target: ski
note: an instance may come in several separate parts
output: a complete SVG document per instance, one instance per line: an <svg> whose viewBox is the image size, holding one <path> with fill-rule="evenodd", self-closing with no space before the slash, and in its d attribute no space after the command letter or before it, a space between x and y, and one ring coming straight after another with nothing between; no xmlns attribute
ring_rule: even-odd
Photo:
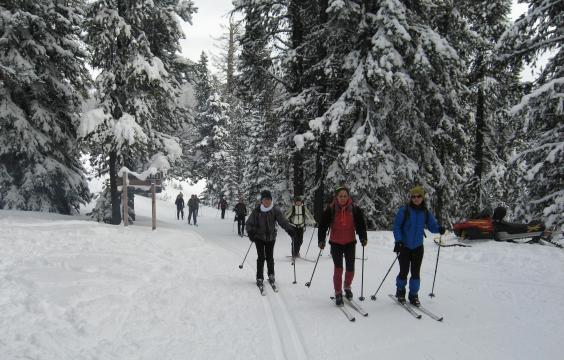
<svg viewBox="0 0 564 360"><path fill-rule="evenodd" d="M360 305L353 300L349 300L344 297L343 296L344 303L348 304L348 305L360 314L366 317L368 314ZM331 296L330 298L335 301L335 297Z"/></svg>
<svg viewBox="0 0 564 360"><path fill-rule="evenodd" d="M347 303L354 309L362 315L366 317L368 314L358 303L353 300L347 300L345 297L345 303Z"/></svg>
<svg viewBox="0 0 564 360"><path fill-rule="evenodd" d="M390 294L389 295L389 296L394 302L402 307L413 316L418 319L421 319L422 315L418 313L405 303L403 303L399 302L397 298L394 295Z"/></svg>
<svg viewBox="0 0 564 360"><path fill-rule="evenodd" d="M269 281L270 286L272 287L273 291L277 293L278 291L278 289L275 283L272 283Z"/></svg>
<svg viewBox="0 0 564 360"><path fill-rule="evenodd" d="M341 306L337 306L343 313L347 318L349 321L353 322L356 320L354 315L343 305ZM332 299L334 299L333 296Z"/></svg>
<svg viewBox="0 0 564 360"><path fill-rule="evenodd" d="M409 304L409 306L418 310L422 313L425 314L433 319L437 321L441 321L443 320L443 316L439 316L435 314L429 310L421 306L414 306L416 305Z"/></svg>
<svg viewBox="0 0 564 360"><path fill-rule="evenodd" d="M303 260L308 262L312 262L315 263L316 261L316 260L304 258L302 257L295 257L295 258L291 256L285 256L288 258L292 260L293 261L294 259L298 259ZM293 262L290 264L293 265Z"/></svg>

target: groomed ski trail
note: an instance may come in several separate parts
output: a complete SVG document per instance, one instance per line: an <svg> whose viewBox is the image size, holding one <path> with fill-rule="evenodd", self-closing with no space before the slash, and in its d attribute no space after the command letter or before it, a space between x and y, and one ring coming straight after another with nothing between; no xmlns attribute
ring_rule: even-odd
<svg viewBox="0 0 564 360"><path fill-rule="evenodd" d="M274 292L270 286L266 285L265 290L267 294L263 301L265 305L265 311L268 315L269 326L273 342L273 348L276 359L295 360L306 360L309 358L301 339L303 337L299 329L295 324L294 318L288 309L282 295L284 288L277 293Z"/></svg>

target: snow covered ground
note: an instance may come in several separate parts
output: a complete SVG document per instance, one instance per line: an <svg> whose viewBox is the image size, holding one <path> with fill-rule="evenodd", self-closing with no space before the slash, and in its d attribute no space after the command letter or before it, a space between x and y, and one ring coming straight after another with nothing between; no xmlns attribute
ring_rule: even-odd
<svg viewBox="0 0 564 360"><path fill-rule="evenodd" d="M136 203L138 222L128 228L95 223L82 218L29 212L0 211L0 356L2 360L25 359L57 360L68 359L374 359L556 359L562 356L561 345L564 320L564 251L548 246L488 242L475 244L469 248L442 248L433 300L427 296L431 289L437 249L431 241L427 241L422 277L421 300L428 308L446 317L442 323L425 316L418 321L386 297L393 292L397 268L393 269L374 302L369 299L394 259L391 232L370 232L366 253L363 306L369 313L368 317L356 316L356 322L349 322L328 298L332 293L332 263L327 251L322 255L310 288L303 285L310 280L314 264L300 259L296 267L298 284L292 284L293 272L289 258L290 240L285 233L280 234L275 251L276 271L280 291L277 295L267 288L267 297L261 297L254 283L256 252L252 249L242 271L238 267L250 243L247 238L237 238L231 212L228 219L221 220L216 209L204 208L197 228L175 219L172 199L158 202L158 229L152 232L150 226L150 200L137 196ZM361 285L361 263L359 259L353 291L359 297ZM307 257L314 258L318 255L315 238ZM305 234L304 254L312 233L309 228Z"/></svg>

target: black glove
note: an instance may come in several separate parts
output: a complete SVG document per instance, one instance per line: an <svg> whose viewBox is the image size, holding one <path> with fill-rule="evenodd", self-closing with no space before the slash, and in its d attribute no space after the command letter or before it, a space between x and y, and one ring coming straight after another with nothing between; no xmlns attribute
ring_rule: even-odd
<svg viewBox="0 0 564 360"><path fill-rule="evenodd" d="M394 253L400 253L403 248L403 243L401 242L396 242L393 250Z"/></svg>
<svg viewBox="0 0 564 360"><path fill-rule="evenodd" d="M319 244L318 245L321 250L323 250L325 247L325 241L321 241L317 243Z"/></svg>
<svg viewBox="0 0 564 360"><path fill-rule="evenodd" d="M255 233L253 232L249 233L249 231L247 234L249 238L249 239L251 242L255 242Z"/></svg>
<svg viewBox="0 0 564 360"><path fill-rule="evenodd" d="M441 226L439 228L439 233L442 235L444 235L446 231L445 227Z"/></svg>
<svg viewBox="0 0 564 360"><path fill-rule="evenodd" d="M360 242L363 247L365 247L367 244L367 239L360 239Z"/></svg>

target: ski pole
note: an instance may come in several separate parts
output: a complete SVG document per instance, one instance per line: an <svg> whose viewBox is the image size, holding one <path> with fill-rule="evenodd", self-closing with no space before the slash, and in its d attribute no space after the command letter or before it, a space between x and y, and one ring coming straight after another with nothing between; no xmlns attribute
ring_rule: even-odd
<svg viewBox="0 0 564 360"><path fill-rule="evenodd" d="M243 267L244 261L245 261L252 246L253 242L251 242L251 243L242 262L239 266L240 269L244 268Z"/></svg>
<svg viewBox="0 0 564 360"><path fill-rule="evenodd" d="M399 256L399 253L398 253L395 258L389 269L385 275L377 290L376 291L371 297L372 300L376 300L376 296L378 292L383 284L386 278L390 272L393 267Z"/></svg>
<svg viewBox="0 0 564 360"><path fill-rule="evenodd" d="M294 275L294 279L293 284L295 284L297 283L296 278L296 262L294 250L294 238L292 235L292 262Z"/></svg>
<svg viewBox="0 0 564 360"><path fill-rule="evenodd" d="M234 231L234 227L235 221L233 221L232 228L232 234Z"/></svg>
<svg viewBox="0 0 564 360"><path fill-rule="evenodd" d="M304 258L307 258L307 255L313 238L315 232L315 228L313 228L311 238L310 236L310 240L308 244L308 245Z"/></svg>
<svg viewBox="0 0 564 360"><path fill-rule="evenodd" d="M321 256L323 249L320 249L320 251L315 264L310 280L310 281L305 284L305 286L310 287L311 283L312 280L318 263L319 259Z"/></svg>
<svg viewBox="0 0 564 360"><path fill-rule="evenodd" d="M363 295L363 287L364 269L364 263L365 259L364 252L365 246L362 246L362 264L361 281L361 295L359 298L360 301L364 301L365 297Z"/></svg>
<svg viewBox="0 0 564 360"><path fill-rule="evenodd" d="M437 271L440 253L442 239L442 235L440 235L439 240L437 256L436 260L436 264L434 274L432 289L431 293L428 295L431 297L435 297L434 290L435 282Z"/></svg>

